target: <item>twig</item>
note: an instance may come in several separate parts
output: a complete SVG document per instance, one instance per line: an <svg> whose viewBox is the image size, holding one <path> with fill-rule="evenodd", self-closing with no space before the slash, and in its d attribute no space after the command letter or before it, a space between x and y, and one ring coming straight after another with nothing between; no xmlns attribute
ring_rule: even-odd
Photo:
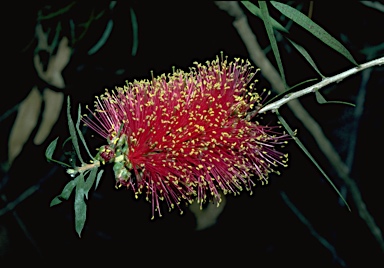
<svg viewBox="0 0 384 268"><path fill-rule="evenodd" d="M4 215L10 211L14 210L16 207L18 205L28 198L29 197L38 191L43 183L49 178L51 178L54 173L58 168L59 167L55 166L54 167L50 169L48 173L43 176L38 182L30 187L17 197L14 201L7 203L7 205L1 209L0 210L0 217Z"/></svg>
<svg viewBox="0 0 384 268"><path fill-rule="evenodd" d="M278 107L287 102L287 104L294 114L303 124L313 136L321 151L322 151L336 171L338 175L348 187L360 217L364 220L372 234L378 242L382 251L384 252L384 240L381 231L375 222L371 214L369 213L363 200L359 189L355 182L349 176L349 169L341 159L329 140L327 139L318 123L310 116L297 99L290 97L290 101L282 103ZM251 60L263 70L263 74L270 83L273 89L282 94L285 90L281 77L262 51L260 46L248 23L246 16L237 1L215 1L216 5L221 9L225 10L229 15L235 18L233 24L248 50ZM356 69L354 73L361 71L361 66ZM375 62L370 67L381 64L379 62ZM274 106L270 106L271 110Z"/></svg>
<svg viewBox="0 0 384 268"><path fill-rule="evenodd" d="M67 173L71 175L72 177L76 175L78 173L84 172L91 169L99 167L101 163L99 162L101 161L94 161L94 163L89 164L85 164L80 167L77 167L73 169L67 169Z"/></svg>
<svg viewBox="0 0 384 268"><path fill-rule="evenodd" d="M280 99L274 102L267 105L258 111L258 113L263 113L267 111L272 111L277 109L294 99L296 99L310 93L313 93L318 90L332 83L340 82L347 77L357 73L368 68L375 66L384 64L384 57L379 58L363 64L331 77L325 78L320 82L304 89L300 90L296 92L290 93L284 96Z"/></svg>
<svg viewBox="0 0 384 268"><path fill-rule="evenodd" d="M8 203L7 204L4 208L0 209L0 217L7 213L8 212L14 210L15 207L26 199L37 191L39 190L40 186L38 185L33 185L16 198L17 199L13 201ZM5 196L3 195L1 195L4 200Z"/></svg>
<svg viewBox="0 0 384 268"><path fill-rule="evenodd" d="M290 200L284 191L280 192L280 193L284 201L287 205L292 211L299 219L309 230L312 235L328 250L330 251L333 257L333 259L337 261L342 267L346 267L346 263L343 259L339 257L334 246L333 246L323 237L319 234L308 220L299 210Z"/></svg>
<svg viewBox="0 0 384 268"><path fill-rule="evenodd" d="M20 103L17 104L13 107L8 110L3 114L0 117L0 122L7 118L8 116L17 111L20 105Z"/></svg>

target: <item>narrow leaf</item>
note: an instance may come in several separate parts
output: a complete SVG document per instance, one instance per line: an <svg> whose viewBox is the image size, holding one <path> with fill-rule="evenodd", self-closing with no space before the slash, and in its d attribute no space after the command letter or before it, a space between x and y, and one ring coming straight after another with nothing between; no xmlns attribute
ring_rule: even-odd
<svg viewBox="0 0 384 268"><path fill-rule="evenodd" d="M57 160L52 159L55 148L56 150L57 142L59 137L58 136L55 140L50 143L46 150L45 155L48 162L54 162L59 164L63 166L70 167L72 167L71 166L67 164Z"/></svg>
<svg viewBox="0 0 384 268"><path fill-rule="evenodd" d="M94 183L96 179L96 176L98 168L97 167L93 167L95 168L92 168L90 173L85 182L84 189L85 193L85 198L88 199L88 194L90 189Z"/></svg>
<svg viewBox="0 0 384 268"><path fill-rule="evenodd" d="M58 137L50 143L46 150L45 155L47 159L47 160L51 160L55 149L56 149L58 139L60 138Z"/></svg>
<svg viewBox="0 0 384 268"><path fill-rule="evenodd" d="M355 107L355 104L350 103L346 102L338 101L327 101L323 96L317 89L315 92L316 99L319 104L343 104L348 105L354 107Z"/></svg>
<svg viewBox="0 0 384 268"><path fill-rule="evenodd" d="M280 97L284 96L293 91L294 91L294 89L306 83L311 82L318 80L317 78L312 78L314 79L309 79L305 81L299 83L291 87L287 90L277 95L270 99L265 103L262 105L265 106L270 103L271 103L275 100L279 99Z"/></svg>
<svg viewBox="0 0 384 268"><path fill-rule="evenodd" d="M63 189L61 195L60 193L60 197L66 200L68 200L79 179L79 176L76 177L76 178L68 182L64 188Z"/></svg>
<svg viewBox="0 0 384 268"><path fill-rule="evenodd" d="M137 52L139 39L138 38L138 24L136 16L134 11L131 7L130 10L131 20L133 36L133 41L131 55L134 56L135 56Z"/></svg>
<svg viewBox="0 0 384 268"><path fill-rule="evenodd" d="M262 18L261 12L259 8L255 5L252 3L248 1L241 1L241 2L251 13L260 18ZM276 29L277 30L284 31L282 32L288 33L288 30L278 22L272 18L271 17L271 21L272 27Z"/></svg>
<svg viewBox="0 0 384 268"><path fill-rule="evenodd" d="M81 117L81 107L79 104L78 115L78 119L76 125L76 129L81 141L82 141L83 144L88 154L92 160L94 160L93 156L91 154L88 148L83 135L80 129Z"/></svg>
<svg viewBox="0 0 384 268"><path fill-rule="evenodd" d="M86 218L86 208L87 210L86 204L84 198L85 193L84 186L85 186L84 177L82 173L80 173L78 182L77 182L76 186L76 190L74 206L75 214L75 227L77 234L78 232L79 237L81 237L81 233L85 224Z"/></svg>
<svg viewBox="0 0 384 268"><path fill-rule="evenodd" d="M293 8L286 4L274 1L271 1L271 4L283 14L301 26L323 42L327 45L341 54L345 57L355 65L359 65L358 64L348 50L337 40L333 37L321 27L305 15L299 11Z"/></svg>
<svg viewBox="0 0 384 268"><path fill-rule="evenodd" d="M63 142L62 147L63 150L67 142L71 141L71 139L73 138L69 137Z"/></svg>
<svg viewBox="0 0 384 268"><path fill-rule="evenodd" d="M268 11L267 5L265 1L259 1L262 19L263 19L266 30L270 41L273 52L277 63L280 74L284 84L285 88L287 88L287 86L284 71L279 52L276 40L270 20L270 17Z"/></svg>
<svg viewBox="0 0 384 268"><path fill-rule="evenodd" d="M57 196L51 201L50 206L50 207L60 204L62 201L59 196Z"/></svg>
<svg viewBox="0 0 384 268"><path fill-rule="evenodd" d="M68 96L67 114L68 120L69 131L72 139L72 142L76 152L79 159L82 164L85 164L81 156L77 137L75 127L73 121L71 117L70 110L70 97Z"/></svg>
<svg viewBox="0 0 384 268"><path fill-rule="evenodd" d="M288 38L287 38L292 44L304 57L310 64L315 70L322 78L326 78L325 77L318 69L315 63L312 59L310 55L308 53L304 48Z"/></svg>
<svg viewBox="0 0 384 268"><path fill-rule="evenodd" d="M293 131L277 110L276 109L276 113L277 115L279 120L285 128L290 135L295 141L307 156L314 164L323 175L339 196L343 201L349 210L350 210L350 208L348 204L342 195L337 188L323 170L305 147L301 142L295 135Z"/></svg>
<svg viewBox="0 0 384 268"><path fill-rule="evenodd" d="M68 182L64 188L63 189L60 195L56 196L51 202L50 205L51 207L61 203L63 199L66 200L68 200L73 190L77 183L78 179L78 177L76 177L76 178Z"/></svg>
<svg viewBox="0 0 384 268"><path fill-rule="evenodd" d="M327 103L327 102L320 92L317 90L315 92L316 99L319 104L322 104Z"/></svg>
<svg viewBox="0 0 384 268"><path fill-rule="evenodd" d="M102 175L104 171L105 170L100 170L98 174L97 175L96 183L95 186L95 190L96 190L98 186Z"/></svg>
<svg viewBox="0 0 384 268"><path fill-rule="evenodd" d="M106 27L101 37L97 43L88 51L88 55L91 55L95 53L99 50L100 50L103 45L105 44L109 37L112 31L114 22L113 21L111 18L108 22Z"/></svg>

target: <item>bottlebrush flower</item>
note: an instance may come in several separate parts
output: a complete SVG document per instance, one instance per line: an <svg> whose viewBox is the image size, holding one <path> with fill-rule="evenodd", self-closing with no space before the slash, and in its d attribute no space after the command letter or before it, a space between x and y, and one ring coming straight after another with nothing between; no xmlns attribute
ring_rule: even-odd
<svg viewBox="0 0 384 268"><path fill-rule="evenodd" d="M87 125L107 140L107 145L100 147L97 157L100 161L113 163L117 186L124 186L134 191L136 197L145 192L147 200L152 203L152 217L156 210L161 217L160 202L164 199L170 209L175 205L182 211L179 203L186 201L191 203L195 198L201 206L207 199L221 202L221 193L239 194L244 188L251 192L256 180L266 184L269 172L274 172L274 168L280 165L285 166L287 156L275 149L286 142L289 136L276 131L278 126L261 126L249 113L261 107L261 96L253 91L251 81L256 73L249 62L238 59L228 63L227 59L217 59L204 65L197 63L188 73L178 69L171 74L160 76L151 80L135 81L111 92L107 90L101 97L96 99L93 118L87 117L81 118Z"/></svg>

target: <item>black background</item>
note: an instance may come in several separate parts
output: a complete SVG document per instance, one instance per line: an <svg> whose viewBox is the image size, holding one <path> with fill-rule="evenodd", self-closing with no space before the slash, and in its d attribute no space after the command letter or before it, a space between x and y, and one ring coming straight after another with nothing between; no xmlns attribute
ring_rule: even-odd
<svg viewBox="0 0 384 268"><path fill-rule="evenodd" d="M269 185L256 187L252 196L245 192L239 196L227 196L227 204L216 225L202 231L195 231L194 215L186 208L181 217L176 210L150 221L151 205L143 199L135 200L130 191L116 190L111 172L106 170L98 190L90 194L86 226L80 239L74 231L73 198L51 209L48 203L58 194L69 179L62 168L46 162L44 152L49 143L59 135L62 141L68 137L65 104L59 119L45 143L39 146L34 145L31 138L8 172L3 174L3 181L8 180L1 192L11 202L32 185L39 185L39 190L16 207L15 211L25 226L35 245L25 236L12 211L1 217L0 222L6 229L9 242L3 261L7 263L23 261L48 261L53 265L75 257L82 261L102 259L122 260L128 265L135 261L144 265L151 262L167 265L220 265L232 263L239 265L299 265L329 267L341 267L340 262L319 241L284 202L281 193L285 193L321 236L327 239L347 267L377 267L383 263L383 253L364 221L359 216L355 205L348 194L347 199L352 209L350 213L339 201L337 195L306 156L292 141L286 149L289 154L289 167L281 170L281 176L271 175ZM113 11L108 13L108 2L93 4L79 3L61 19L73 18L77 23L86 19L92 9L107 11L103 17L92 24L84 38L76 44L71 60L63 73L67 86L65 93L71 95L72 106L89 104L107 88L122 85L128 80L150 78L150 70L156 75L171 71L173 66L186 70L195 61L213 60L222 50L231 60L235 57L248 58L248 52L232 24L234 19L211 2L185 2L138 2L118 2ZM383 195L380 187L382 158L382 131L383 67L374 67L367 86L363 112L358 130L354 159L350 175L357 183L368 208L380 229L384 230L383 207ZM8 19L2 41L6 58L2 79L5 86L1 99L1 115L24 99L38 79L33 66L33 46L27 46L33 40L37 11L45 5L36 4L28 7L7 7L15 16ZM344 36L343 42L358 62L363 64L367 59L360 49L380 45L383 41L383 13L355 1L335 3L317 1L314 5L313 20L339 40ZM311 94L300 99L303 105L319 123L343 159L347 157L354 108L336 104L320 105ZM331 76L352 67L351 63L298 26L293 25L288 36L307 49L324 75ZM319 77L310 66L285 40L279 44L288 84L292 86L307 79ZM298 136L339 188L344 183L339 179L311 136L286 106L280 110L293 129L298 129ZM355 102L361 80L361 73L322 90L327 99ZM7 141L16 113L1 121L1 163L7 160ZM268 46L268 40L262 22L244 9L250 24L262 47ZM114 28L107 42L97 53L88 56L87 51L99 40L110 17L114 22ZM130 7L134 10L138 20L139 40L137 55L131 56L132 34ZM257 76L259 89L270 88L262 69ZM94 137L89 143L95 147L103 140ZM271 14L278 20L278 12L269 5ZM309 5L306 1L302 6L302 13L308 12ZM272 51L266 55L275 64ZM275 118L271 113L266 118Z"/></svg>

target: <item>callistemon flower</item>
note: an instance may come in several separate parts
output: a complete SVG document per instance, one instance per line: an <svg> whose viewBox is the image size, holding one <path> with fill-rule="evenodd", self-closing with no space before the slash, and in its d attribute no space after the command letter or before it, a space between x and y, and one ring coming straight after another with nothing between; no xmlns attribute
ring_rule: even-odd
<svg viewBox="0 0 384 268"><path fill-rule="evenodd" d="M222 193L238 194L244 189L251 191L256 181L266 183L269 174L279 165L285 165L287 156L274 148L287 142L288 135L277 132L278 126L264 126L257 123L257 110L261 105L261 96L252 90L251 81L256 73L248 61L237 59L233 62L218 58L203 65L197 63L188 73L178 69L172 73L147 80L130 83L111 92L107 90L101 97L96 99L93 119L83 116L83 122L107 140L107 144L99 149L97 157L103 162L113 163L117 186L125 186L134 191L136 197L143 192L152 204L152 217L157 210L161 217L160 201L164 199L170 209L176 205L182 211L179 204L183 201L191 202L196 199L201 206L206 200L212 200L220 204Z"/></svg>

